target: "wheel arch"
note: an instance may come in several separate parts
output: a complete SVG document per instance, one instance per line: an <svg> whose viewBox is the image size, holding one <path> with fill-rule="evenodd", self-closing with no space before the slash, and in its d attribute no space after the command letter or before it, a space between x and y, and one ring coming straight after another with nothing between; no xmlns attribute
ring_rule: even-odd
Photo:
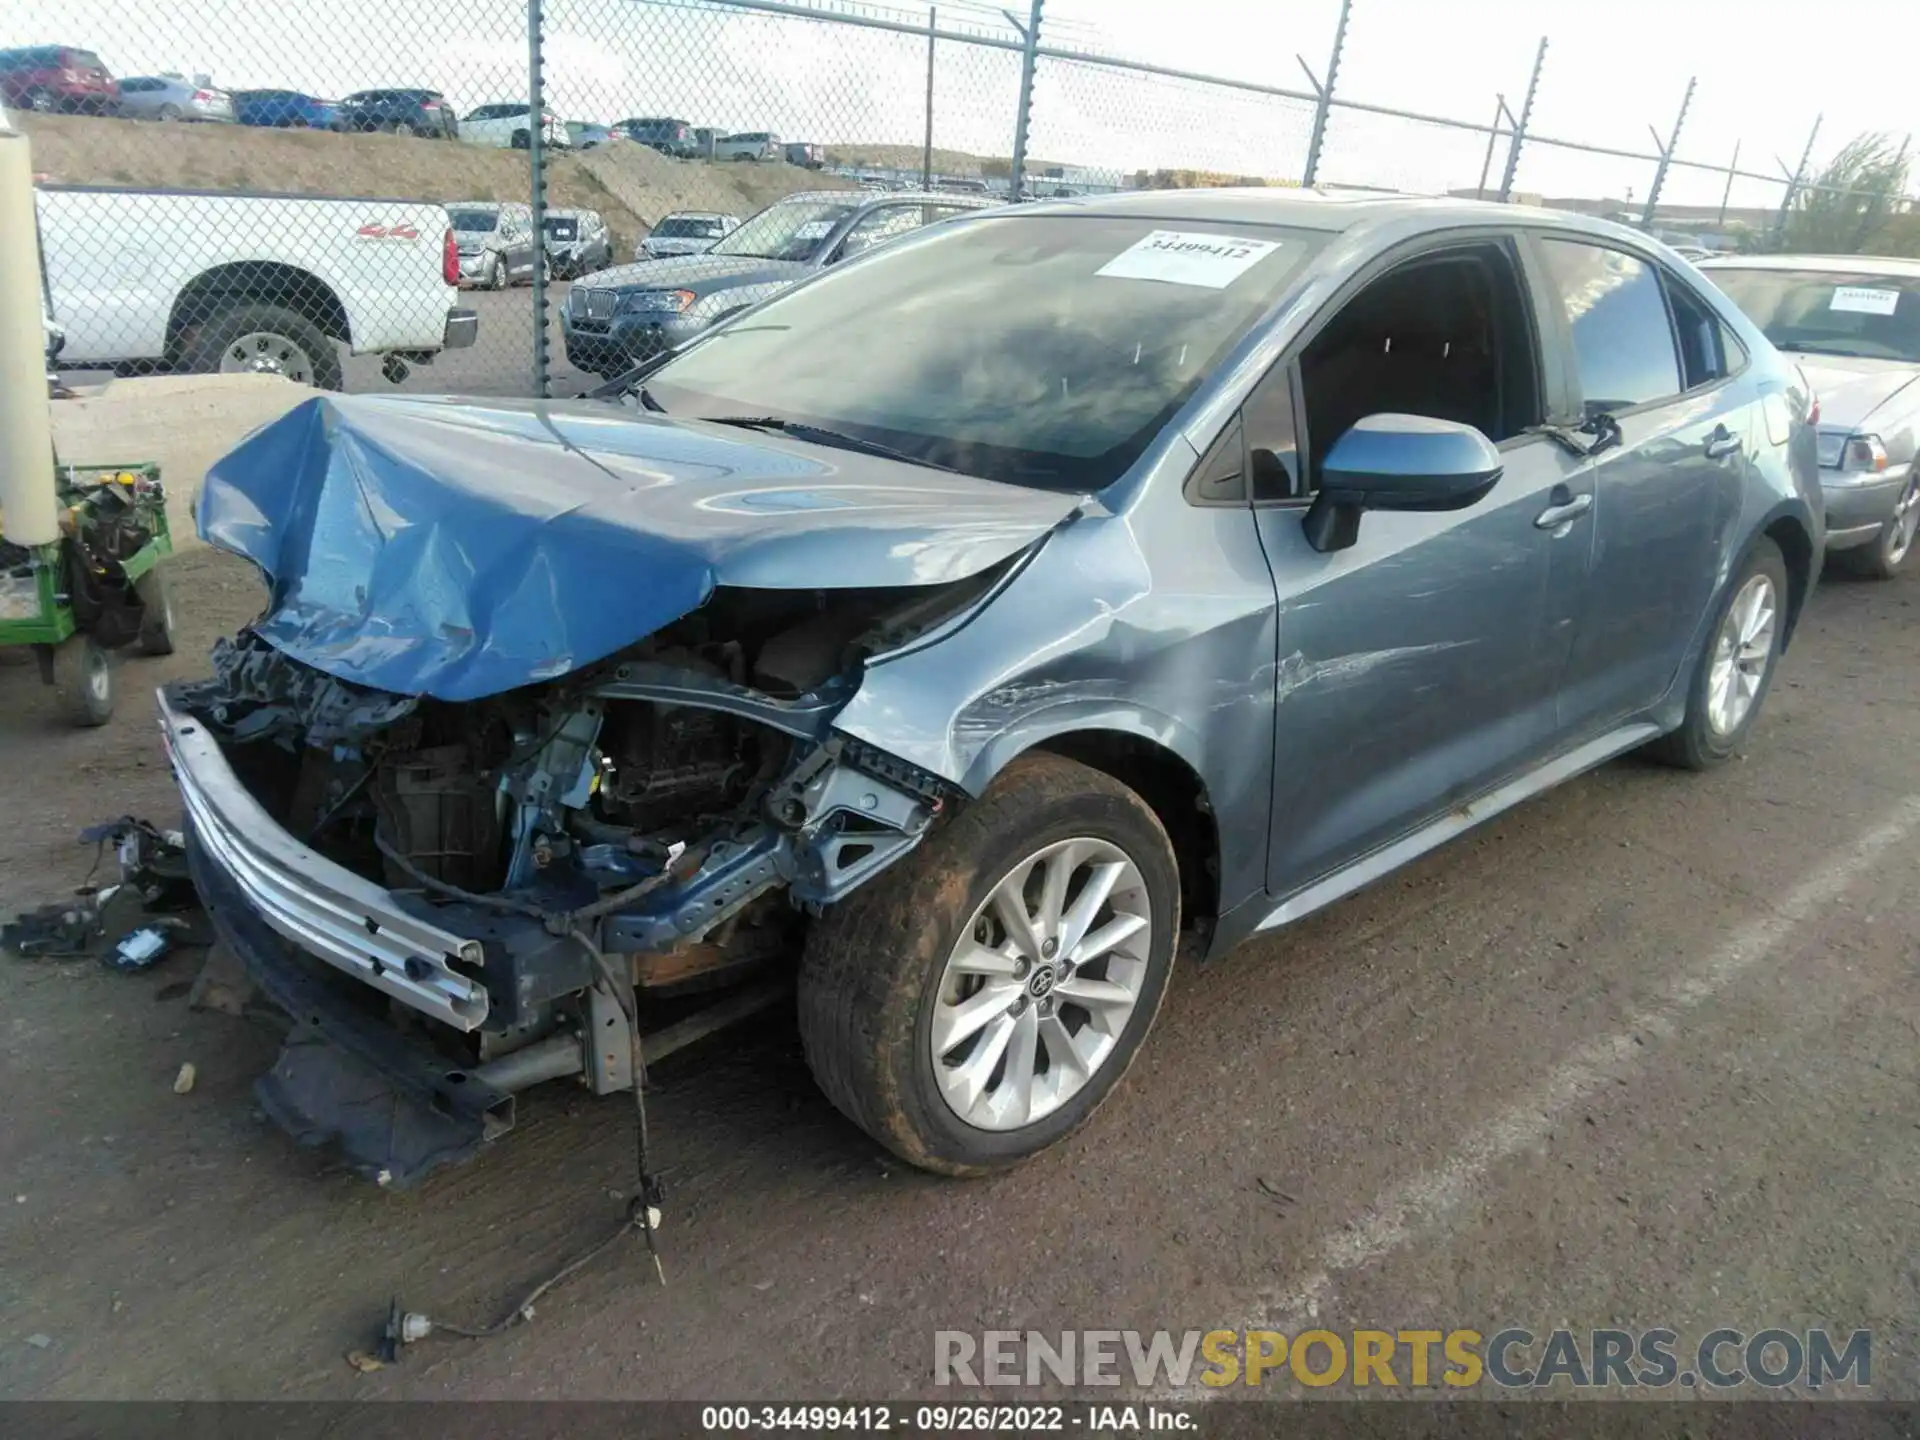
<svg viewBox="0 0 1920 1440"><path fill-rule="evenodd" d="M1158 818L1173 847L1180 877L1182 912L1189 924L1212 920L1220 914L1220 840L1214 803L1201 773L1187 757L1145 730L1113 724L1068 726L1035 736L1015 749L1003 749L994 755L994 775L1020 755L1039 751L1071 759L1110 776L1138 794Z"/></svg>
<svg viewBox="0 0 1920 1440"><path fill-rule="evenodd" d="M195 332L229 306L258 303L280 305L311 321L328 337L352 346L351 325L343 302L328 283L305 269L281 262L247 261L217 266L201 273L180 290L169 313L165 353L173 359L186 351Z"/></svg>
<svg viewBox="0 0 1920 1440"><path fill-rule="evenodd" d="M1772 540L1781 552L1787 568L1789 587L1786 619L1782 630L1781 647L1783 652L1791 642L1817 575L1816 555L1812 534L1802 518L1791 512L1783 512L1771 517L1758 533Z"/></svg>

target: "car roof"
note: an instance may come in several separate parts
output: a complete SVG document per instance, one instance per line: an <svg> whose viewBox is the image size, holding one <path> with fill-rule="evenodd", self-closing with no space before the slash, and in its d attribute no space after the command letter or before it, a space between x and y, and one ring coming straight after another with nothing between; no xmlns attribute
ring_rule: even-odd
<svg viewBox="0 0 1920 1440"><path fill-rule="evenodd" d="M579 219L591 216L598 218L599 212L589 209L556 207L547 209L544 217L549 219L560 218L568 218Z"/></svg>
<svg viewBox="0 0 1920 1440"><path fill-rule="evenodd" d="M1641 244L1653 243L1645 233L1598 218L1534 206L1452 198L1273 186L1269 187L1143 191L1031 201L1020 206L1021 214L1100 214L1131 218L1272 225L1336 233L1417 220L1435 228L1476 224L1576 230L1583 233L1629 239ZM935 197L951 201L964 197L951 194Z"/></svg>
<svg viewBox="0 0 1920 1440"><path fill-rule="evenodd" d="M729 212L719 212L695 210L674 210L663 216L662 220L673 218L713 219L723 219L736 218Z"/></svg>
<svg viewBox="0 0 1920 1440"><path fill-rule="evenodd" d="M1902 257L1859 255L1815 255L1770 254L1730 257L1702 263L1701 269L1758 269L1806 271L1845 274L1877 274L1920 278L1920 260Z"/></svg>
<svg viewBox="0 0 1920 1440"><path fill-rule="evenodd" d="M850 205L867 210L885 204L912 203L917 202L973 208L989 208L1002 203L991 198L960 192L905 191L876 193L861 189L796 190L775 200L773 204L799 203L811 201Z"/></svg>

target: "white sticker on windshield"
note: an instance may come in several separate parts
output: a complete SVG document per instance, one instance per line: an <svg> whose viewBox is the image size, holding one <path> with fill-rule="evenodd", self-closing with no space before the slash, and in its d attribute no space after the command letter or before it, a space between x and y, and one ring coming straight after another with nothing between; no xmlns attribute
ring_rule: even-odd
<svg viewBox="0 0 1920 1440"><path fill-rule="evenodd" d="M1896 312L1900 291L1854 286L1842 286L1835 289L1830 305L1832 311L1851 312L1887 316Z"/></svg>
<svg viewBox="0 0 1920 1440"><path fill-rule="evenodd" d="M833 228L835 222L831 220L814 220L801 223L794 232L795 238L801 240L812 240L824 238Z"/></svg>
<svg viewBox="0 0 1920 1440"><path fill-rule="evenodd" d="M1095 271L1102 277L1152 280L1215 289L1225 288L1260 261L1282 247L1279 243L1214 233L1155 230Z"/></svg>

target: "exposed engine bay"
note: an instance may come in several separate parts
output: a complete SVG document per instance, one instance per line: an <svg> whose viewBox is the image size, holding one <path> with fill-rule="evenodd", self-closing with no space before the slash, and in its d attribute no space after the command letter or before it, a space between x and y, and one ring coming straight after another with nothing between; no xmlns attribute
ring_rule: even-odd
<svg viewBox="0 0 1920 1440"><path fill-rule="evenodd" d="M407 914L472 940L442 956L285 951L283 975L248 955L256 979L298 1023L278 1066L261 1084L261 1101L298 1139L341 1142L355 1168L397 1186L467 1153L511 1125L513 1092L546 1079L580 1075L597 1094L631 1087L635 1074L622 1045L603 1043L621 1016L643 1011L690 1035L732 994L780 994L809 914L849 893L916 846L955 795L943 781L829 728L869 656L896 648L959 616L995 588L1006 565L945 586L821 592L718 590L708 605L604 662L553 680L462 704L359 688L287 657L250 630L215 647L213 677L166 691L162 719L185 736L202 724L241 787L303 851L377 885ZM427 1110L404 1126L384 1120L382 1086L413 1092ZM391 1028L397 1018L415 1053L392 1065L362 1023ZM448 979L474 987L474 1004L453 1010L434 1008L432 985ZM180 740L169 738L193 825L197 785ZM341 1118L341 1087L365 1089L367 1127ZM222 874L202 864L195 877L219 917ZM371 912L357 918L368 934L392 940Z"/></svg>

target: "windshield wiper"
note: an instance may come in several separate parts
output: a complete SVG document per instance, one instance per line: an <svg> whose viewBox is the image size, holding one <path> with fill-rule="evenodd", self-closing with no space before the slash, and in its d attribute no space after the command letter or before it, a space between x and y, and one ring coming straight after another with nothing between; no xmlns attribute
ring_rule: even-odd
<svg viewBox="0 0 1920 1440"><path fill-rule="evenodd" d="M1851 349L1823 346L1814 342L1776 342L1776 348L1789 353L1802 353L1832 356L1842 358L1876 358Z"/></svg>
<svg viewBox="0 0 1920 1440"><path fill-rule="evenodd" d="M699 417L709 423L749 429L767 430L791 435L802 440L951 473L960 473L952 468L875 442L826 428L773 416Z"/></svg>

